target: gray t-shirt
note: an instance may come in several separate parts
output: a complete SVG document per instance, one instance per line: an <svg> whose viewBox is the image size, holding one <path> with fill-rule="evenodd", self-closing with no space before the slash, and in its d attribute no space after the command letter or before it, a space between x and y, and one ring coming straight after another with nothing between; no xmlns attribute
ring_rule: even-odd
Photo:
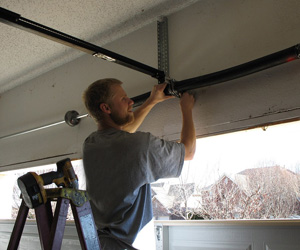
<svg viewBox="0 0 300 250"><path fill-rule="evenodd" d="M183 144L175 142L166 141L153 136L149 133L140 132L130 133L115 129L106 129L108 130L97 131L91 134L85 141L83 147L83 161L86 177L87 190L91 198L91 205L96 225L99 231L104 235L115 237L129 244L132 244L138 233L152 218L151 188L149 184L161 178L176 177L180 176L184 160L185 149Z"/></svg>

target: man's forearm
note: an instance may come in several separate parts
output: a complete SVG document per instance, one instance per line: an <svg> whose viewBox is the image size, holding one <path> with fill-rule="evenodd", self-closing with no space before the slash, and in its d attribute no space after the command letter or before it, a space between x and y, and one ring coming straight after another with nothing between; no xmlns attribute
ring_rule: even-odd
<svg viewBox="0 0 300 250"><path fill-rule="evenodd" d="M189 92L184 92L181 97L180 102L181 109L183 122L182 125L181 138L180 142L184 144L185 148L185 160L192 160L194 156L196 148L196 138L192 111L194 106L195 100L195 99L193 95L188 93Z"/></svg>
<svg viewBox="0 0 300 250"><path fill-rule="evenodd" d="M123 130L128 132L133 133L137 130L144 120L151 110L155 105L155 104L150 103L149 99L147 99L143 104L134 111L134 121L131 123L127 125L122 128Z"/></svg>
<svg viewBox="0 0 300 250"><path fill-rule="evenodd" d="M182 129L181 134L181 138L180 142L184 144L185 146L185 160L192 160L194 156L196 148L196 138L194 124L192 114L192 110L187 110L182 113L183 119Z"/></svg>
<svg viewBox="0 0 300 250"><path fill-rule="evenodd" d="M174 96L167 96L164 94L164 90L167 85L166 83L162 83L164 84L159 84L154 86L151 92L150 96L138 109L134 111L134 121L130 124L127 125L122 128L124 131L131 132L131 133L135 132L142 123L147 115L156 104L172 98L174 98Z"/></svg>

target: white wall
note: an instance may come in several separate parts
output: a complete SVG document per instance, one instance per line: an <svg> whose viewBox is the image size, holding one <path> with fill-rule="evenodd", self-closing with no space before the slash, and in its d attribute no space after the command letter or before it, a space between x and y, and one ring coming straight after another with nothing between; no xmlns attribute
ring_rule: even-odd
<svg viewBox="0 0 300 250"><path fill-rule="evenodd" d="M300 228L300 223L297 221L286 220L268 221L257 221L252 221L160 221L156 221L155 226L161 228L160 233L160 238L158 238L156 245L157 250L227 250L298 250L300 242L299 234ZM41 249L39 239L36 223L32 221L27 221L21 239L19 249ZM74 250L81 249L74 222L67 222L64 233L64 238L62 244L62 249L66 250L70 249ZM10 238L10 235L14 225L14 221L2 220L0 223L0 249L6 249Z"/></svg>
<svg viewBox="0 0 300 250"><path fill-rule="evenodd" d="M300 230L300 226L299 222L286 220L268 221L230 221L157 221L155 225L157 227L161 227L161 236L159 241L157 241L157 250L228 250L299 250L300 238L298 237Z"/></svg>
<svg viewBox="0 0 300 250"><path fill-rule="evenodd" d="M169 17L170 69L170 77L180 80L210 73L238 65L289 47L300 42L299 24L300 20L296 11L300 6L300 2L296 0L282 1L261 0L243 1L234 0L222 1L203 0ZM3 94L0 99L0 137L21 131L63 120L65 113L70 110L76 110L81 114L87 113L80 99L83 91L92 81L106 77L120 78L124 83L124 88L131 97L150 91L156 81L150 77L126 68L84 54L81 58L49 72L21 86ZM300 100L297 96L300 92L299 77L299 60L263 72L225 83L197 90L197 101L194 111L197 135L202 136L256 126L266 123L278 122L287 119L298 119L300 115ZM81 157L81 146L85 137L97 128L91 118L84 118L78 126L71 128L65 124L17 137L0 140L0 170L33 166L54 162L68 156L73 159ZM104 47L113 51L149 65L153 67L157 67L156 22ZM181 118L178 106L178 100L174 99L156 107L146 120L140 129L150 131L156 135L171 139L179 139Z"/></svg>

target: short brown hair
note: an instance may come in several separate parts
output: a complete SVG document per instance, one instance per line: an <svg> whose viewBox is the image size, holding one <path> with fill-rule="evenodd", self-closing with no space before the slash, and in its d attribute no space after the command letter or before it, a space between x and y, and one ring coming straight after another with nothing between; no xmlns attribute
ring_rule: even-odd
<svg viewBox="0 0 300 250"><path fill-rule="evenodd" d="M86 107L90 115L99 123L103 118L103 114L101 110L100 109L100 104L103 103L107 103L111 97L111 86L117 84L123 84L120 80L112 78L108 78L104 79L98 80L94 82L87 88L83 94L83 100Z"/></svg>

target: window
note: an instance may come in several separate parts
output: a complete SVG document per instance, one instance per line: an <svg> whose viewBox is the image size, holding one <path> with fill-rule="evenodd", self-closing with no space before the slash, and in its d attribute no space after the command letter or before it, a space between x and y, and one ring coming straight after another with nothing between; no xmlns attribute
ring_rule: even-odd
<svg viewBox="0 0 300 250"><path fill-rule="evenodd" d="M197 151L193 161L186 161L180 178L164 179L152 184L152 192L153 210L155 219L260 219L295 218L300 219L300 159L298 149L298 144L300 140L300 122L288 123L204 138L197 139ZM0 173L1 198L6 201L1 207L1 219L15 218L20 204L20 192L16 184L17 178L31 170L39 174L56 170L56 164L41 167ZM79 188L85 191L85 178L81 160L71 162L79 179Z"/></svg>

